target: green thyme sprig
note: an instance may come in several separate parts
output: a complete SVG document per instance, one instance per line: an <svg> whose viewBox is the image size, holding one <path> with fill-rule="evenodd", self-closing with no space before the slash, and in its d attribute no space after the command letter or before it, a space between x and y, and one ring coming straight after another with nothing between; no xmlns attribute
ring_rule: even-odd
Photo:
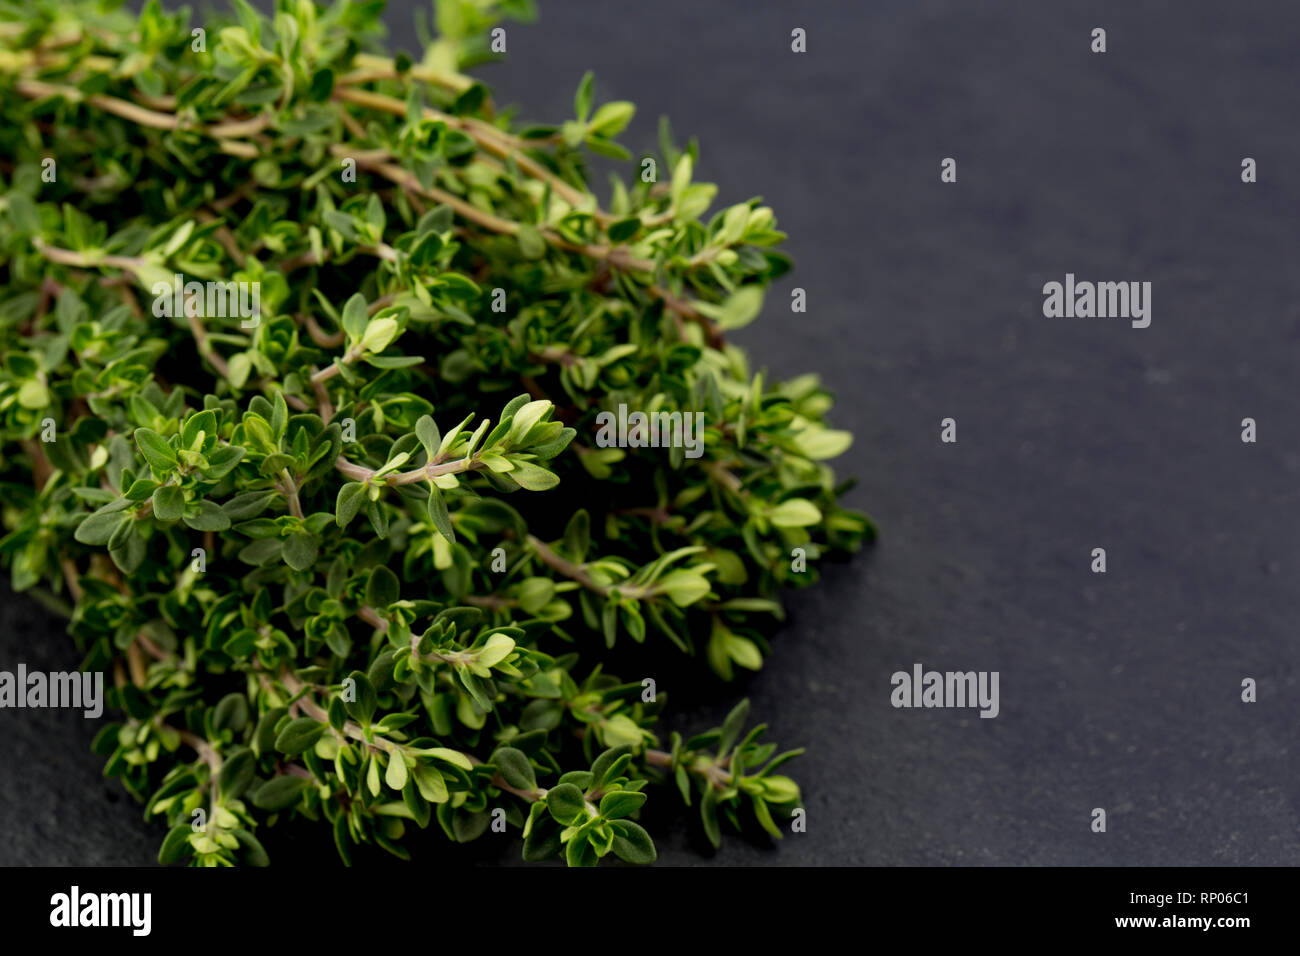
<svg viewBox="0 0 1300 956"><path fill-rule="evenodd" d="M461 71L488 56L487 35L504 18L531 15L523 0L442 0L421 61L377 53L377 4L280 0L271 18L236 0L233 20L204 22L149 2L137 18L98 0L0 0L0 341L0 462L7 533L0 546L14 586L65 612L87 667L112 674L111 702L123 715L96 738L107 770L168 826L159 859L204 865L265 864L258 828L290 815L327 823L344 861L363 843L406 857L405 831L436 826L460 843L504 824L521 835L526 859L653 861L654 841L634 819L651 785L673 781L717 845L721 824L752 820L775 837L801 797L760 726L741 739L747 704L714 731L658 749L664 695L649 678L624 683L603 670L606 650L630 639L650 674L658 653L695 655L721 677L761 667L784 587L812 583L824 554L855 549L873 528L838 502L845 489L827 465L851 440L825 423L831 400L813 376L770 384L725 337L758 317L768 283L789 269L772 211L755 199L707 214L717 189L696 179L698 147L678 148L664 123L658 153L639 157L602 203L587 181L588 155L632 158L617 139L635 112L630 102L595 103L591 75L580 80L571 120L520 128L498 113L487 88ZM703 422L697 451L599 441L601 417L623 407Z"/></svg>

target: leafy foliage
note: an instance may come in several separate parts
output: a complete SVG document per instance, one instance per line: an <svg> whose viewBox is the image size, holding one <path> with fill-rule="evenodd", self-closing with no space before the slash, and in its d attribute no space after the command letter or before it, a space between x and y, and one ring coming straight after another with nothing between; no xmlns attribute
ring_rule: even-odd
<svg viewBox="0 0 1300 956"><path fill-rule="evenodd" d="M865 517L842 508L829 460L851 440L824 423L831 399L812 376L770 384L724 336L759 315L768 283L787 269L772 211L755 199L704 216L717 190L694 179L698 148L679 149L665 124L658 156L645 157L602 207L587 183L587 156L629 157L616 138L634 114L630 102L595 104L590 74L581 81L570 121L513 129L482 85L459 72L489 55L486 34L503 16L530 17L525 0L440 0L423 61L373 55L378 4L281 0L270 19L237 0L233 22L197 24L150 1L138 18L95 0L0 0L0 162L0 340L0 463L8 533L0 545L14 584L66 609L86 667L110 671L121 717L96 740L112 774L169 826L159 860L215 865L267 863L256 828L290 814L327 824L345 861L360 842L406 856L405 830L438 825L453 842L476 839L501 807L530 859L653 861L654 842L635 819L650 783L674 783L717 844L720 819L781 834L772 814L800 801L760 726L742 738L745 704L721 728L660 750L655 729L665 698L604 673L603 654L630 641L697 657L723 678L762 666L782 587L811 583L823 553L852 550L873 530ZM703 458L675 449L598 447L595 416L617 406L705 416ZM259 290L257 314L210 308L185 284L179 310L166 307L173 277Z"/></svg>

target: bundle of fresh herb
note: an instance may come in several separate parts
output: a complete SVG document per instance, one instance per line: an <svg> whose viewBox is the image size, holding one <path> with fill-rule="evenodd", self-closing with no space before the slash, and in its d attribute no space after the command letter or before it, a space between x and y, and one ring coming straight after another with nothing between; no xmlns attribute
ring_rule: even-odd
<svg viewBox="0 0 1300 956"><path fill-rule="evenodd" d="M775 837L800 794L758 726L746 734L743 702L720 728L661 748L653 730L664 700L651 681L621 682L601 670L603 652L627 639L702 657L722 677L762 665L764 620L780 614L779 589L812 581L819 554L855 548L872 527L841 506L828 460L848 447L849 435L822 424L831 401L812 376L767 384L723 336L757 317L768 281L788 269L771 210L752 199L703 220L716 188L693 180L697 148L676 149L668 132L602 206L587 184L585 153L631 158L615 139L634 113L627 101L594 106L590 75L578 86L574 117L557 127L514 128L462 69L486 57L499 19L531 13L525 0L440 0L423 60L373 56L379 2L283 0L270 20L238 0L234 23L195 23L150 1L137 19L100 0L0 0L0 337L0 433L7 534L0 546L14 585L66 610L86 668L111 674L110 704L124 716L96 739L110 773L170 826L159 858L207 865L266 862L255 828L292 814L326 822L345 861L356 843L374 843L404 858L403 831L436 822L453 841L473 840L498 819L522 830L524 858L654 860L653 840L634 820L648 784L674 781L716 845L720 821L751 816Z"/></svg>

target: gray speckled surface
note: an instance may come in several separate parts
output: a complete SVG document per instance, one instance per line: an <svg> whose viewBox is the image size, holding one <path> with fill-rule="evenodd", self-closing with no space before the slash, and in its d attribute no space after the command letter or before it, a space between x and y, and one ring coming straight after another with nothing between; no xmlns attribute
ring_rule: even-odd
<svg viewBox="0 0 1300 956"><path fill-rule="evenodd" d="M797 5L667 0L647 6L543 0L540 24L509 27L510 61L482 72L528 119L563 119L583 69L596 70L598 99L632 98L641 110L625 141L650 148L659 113L702 143L700 178L720 183L721 203L761 194L776 210L798 268L775 292L763 320L738 337L776 374L819 370L840 399L835 422L858 436L839 466L862 479L850 499L881 522L880 543L796 597L768 668L739 688L665 683L678 726L708 726L744 691L782 744L809 748L793 769L806 787L809 828L776 849L736 839L709 858L685 819L661 808L654 816L663 862L678 864L1294 864L1300 861L1300 777L1296 757L1300 532L1300 310L1297 305L1298 9L1291 3L818 2ZM57 712L0 712L0 863L148 863L161 836L99 771L89 722ZM920 660L928 667L1001 672L1001 714L891 709L889 675ZM1069 271L1093 280L1151 280L1153 325L1136 331L1121 321L1043 318L1040 288ZM56 623L25 599L7 598L0 622L0 667L68 668L78 659ZM777 307L794 284L808 289L810 312L796 321ZM517 847L484 845L468 859L515 861ZM1110 53L1088 53L1091 27L1108 28ZM939 444L939 419L958 418L958 444ZM958 184L938 183L939 160L958 158ZM789 53L790 27L808 29L809 53ZM1239 182L1241 157L1258 159L1260 183ZM1089 573L1091 548L1107 548L1109 574ZM1259 444L1239 442L1242 417L1259 420ZM1089 832L1091 807L1109 809L1107 834ZM1243 676L1259 680L1258 704L1238 701ZM305 849L308 858L331 859L325 834ZM395 3L388 21L407 37L405 5Z"/></svg>

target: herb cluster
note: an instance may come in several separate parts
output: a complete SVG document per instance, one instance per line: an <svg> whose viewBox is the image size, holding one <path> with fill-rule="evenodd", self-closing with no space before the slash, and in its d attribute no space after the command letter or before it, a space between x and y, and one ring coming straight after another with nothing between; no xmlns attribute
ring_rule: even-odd
<svg viewBox="0 0 1300 956"><path fill-rule="evenodd" d="M439 0L422 60L376 56L380 3L281 0L269 19L237 0L231 22L201 21L149 2L138 18L97 0L0 0L0 461L7 535L0 544L13 584L66 611L86 667L109 672L120 718L96 738L107 770L169 827L159 859L209 865L266 863L257 828L293 814L327 825L344 860L363 842L405 857L404 832L437 825L455 842L478 838L499 815L522 834L525 859L653 861L653 840L635 820L649 785L664 783L698 806L707 836L750 819L776 837L800 793L741 703L719 729L662 744L655 732L665 694L603 672L602 657L618 642L643 642L653 655L692 654L724 678L761 667L783 587L813 582L819 556L854 549L872 530L867 519L836 504L842 489L825 461L845 451L851 437L824 424L831 401L814 376L769 383L725 337L759 315L766 285L789 268L771 210L756 199L707 214L717 189L695 179L697 147L677 148L665 124L658 154L638 157L602 203L587 183L589 155L632 159L616 139L634 114L630 102L594 103L590 74L578 86L574 117L556 126L518 126L463 69L490 56L490 32L504 18L532 15L523 0ZM704 457L688 460L681 451L594 444L596 415L619 407L705 415ZM213 309L202 283L258 291L256 315Z"/></svg>

